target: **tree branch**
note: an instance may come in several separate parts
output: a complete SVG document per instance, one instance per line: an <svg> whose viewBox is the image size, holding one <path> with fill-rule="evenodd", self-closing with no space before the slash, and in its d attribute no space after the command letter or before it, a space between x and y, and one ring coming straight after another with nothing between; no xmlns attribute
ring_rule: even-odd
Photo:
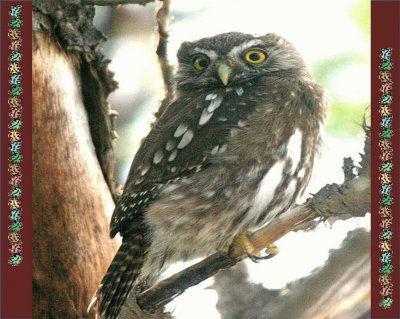
<svg viewBox="0 0 400 319"><path fill-rule="evenodd" d="M134 4L145 5L152 2L154 2L157 0L82 0L82 4L84 5L88 5L107 6L114 6L128 4ZM164 0L160 0L158 1L162 1Z"/></svg>
<svg viewBox="0 0 400 319"><path fill-rule="evenodd" d="M164 85L165 97L155 115L158 118L162 113L167 105L169 105L172 100L173 96L173 85L174 81L173 74L173 67L169 64L167 47L169 35L168 32L169 16L170 4L170 0L164 0L162 5L157 14L157 20L159 37L159 41L158 46L156 52L157 53L162 73Z"/></svg>
<svg viewBox="0 0 400 319"><path fill-rule="evenodd" d="M346 181L341 185L333 184L327 185L305 203L290 210L275 218L270 224L251 235L251 239L255 247L261 250L269 244L274 242L293 230L303 229L309 222L318 217L322 217L320 221L333 217L337 219L347 219L351 217L363 216L370 211L370 164L369 160L370 148L369 132L367 133L364 150L358 171L358 175L350 179L346 171ZM228 256L218 253L213 254L202 261L160 282L155 286L137 296L137 303L143 309L153 311L165 305L191 287L212 276L221 270L231 267L241 260L247 257L239 246L232 246ZM345 159L345 166L349 160Z"/></svg>

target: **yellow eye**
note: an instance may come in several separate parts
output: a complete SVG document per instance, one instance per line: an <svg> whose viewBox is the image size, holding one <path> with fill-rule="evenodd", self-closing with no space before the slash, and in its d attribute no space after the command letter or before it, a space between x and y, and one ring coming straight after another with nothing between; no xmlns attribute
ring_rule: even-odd
<svg viewBox="0 0 400 319"><path fill-rule="evenodd" d="M203 69L207 68L210 62L209 58L206 56L202 55L198 55L193 58L192 62L195 69L195 70L199 72L205 70Z"/></svg>
<svg viewBox="0 0 400 319"><path fill-rule="evenodd" d="M259 64L265 61L267 56L266 57L266 53L261 50L257 49L250 49L252 50L248 50L245 54L244 57L247 62L254 64Z"/></svg>

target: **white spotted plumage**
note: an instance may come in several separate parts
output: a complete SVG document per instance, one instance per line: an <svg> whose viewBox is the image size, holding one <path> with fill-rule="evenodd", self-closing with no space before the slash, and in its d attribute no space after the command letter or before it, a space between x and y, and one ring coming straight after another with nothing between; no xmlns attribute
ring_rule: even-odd
<svg viewBox="0 0 400 319"><path fill-rule="evenodd" d="M303 136L302 132L298 129L296 129L294 133L289 139L287 146L287 151L286 155L288 159L290 159L292 164L291 168L291 172L294 173L300 162L302 149L302 140Z"/></svg>
<svg viewBox="0 0 400 319"><path fill-rule="evenodd" d="M235 88L235 92L236 92L238 96L242 96L244 92L244 89L241 87L237 87Z"/></svg>
<svg viewBox="0 0 400 319"><path fill-rule="evenodd" d="M208 112L213 112L219 107L220 107L223 100L223 97L221 95L217 95L217 97L211 100L211 102L207 108Z"/></svg>
<svg viewBox="0 0 400 319"><path fill-rule="evenodd" d="M184 123L182 123L177 127L176 131L175 131L173 136L176 138L181 136L187 131L188 127L188 125Z"/></svg>
<svg viewBox="0 0 400 319"><path fill-rule="evenodd" d="M177 156L178 152L176 149L173 151L172 151L168 158L168 162L171 162L175 160Z"/></svg>
<svg viewBox="0 0 400 319"><path fill-rule="evenodd" d="M213 112L209 112L207 108L203 109L203 111L199 120L199 124L200 126L204 125L210 120L214 113Z"/></svg>
<svg viewBox="0 0 400 319"><path fill-rule="evenodd" d="M251 207L248 213L249 216L257 216L267 207L269 203L272 199L277 188L282 180L283 172L285 164L285 161L281 160L283 161L276 162L268 171L262 179L258 187L251 204Z"/></svg>
<svg viewBox="0 0 400 319"><path fill-rule="evenodd" d="M155 154L153 158L153 162L154 164L158 164L161 163L162 160L164 156L164 152L160 150L158 150Z"/></svg>
<svg viewBox="0 0 400 319"><path fill-rule="evenodd" d="M191 130L187 130L183 135L178 145L177 146L178 149L182 149L188 145L192 140L194 135L194 132Z"/></svg>
<svg viewBox="0 0 400 319"><path fill-rule="evenodd" d="M171 151L175 148L176 144L176 140L169 140L166 145L165 148L167 151Z"/></svg>
<svg viewBox="0 0 400 319"><path fill-rule="evenodd" d="M213 155L217 154L218 150L219 150L219 146L217 145L216 147L215 145L211 151L212 156Z"/></svg>
<svg viewBox="0 0 400 319"><path fill-rule="evenodd" d="M207 101L215 99L217 96L217 94L215 93L211 93L207 95L206 94L205 100Z"/></svg>

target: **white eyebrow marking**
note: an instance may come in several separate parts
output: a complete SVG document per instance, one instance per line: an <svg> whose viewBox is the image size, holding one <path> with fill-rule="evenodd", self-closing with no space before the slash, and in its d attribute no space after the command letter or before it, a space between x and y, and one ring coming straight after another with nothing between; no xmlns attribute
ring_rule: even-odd
<svg viewBox="0 0 400 319"><path fill-rule="evenodd" d="M240 54L245 50L251 47L259 45L263 43L263 41L259 39L254 39L233 48L227 55L229 57L234 57L239 54Z"/></svg>
<svg viewBox="0 0 400 319"><path fill-rule="evenodd" d="M208 56L213 61L217 59L218 55L214 50L210 50L202 48L197 47L193 49L196 52L204 54Z"/></svg>

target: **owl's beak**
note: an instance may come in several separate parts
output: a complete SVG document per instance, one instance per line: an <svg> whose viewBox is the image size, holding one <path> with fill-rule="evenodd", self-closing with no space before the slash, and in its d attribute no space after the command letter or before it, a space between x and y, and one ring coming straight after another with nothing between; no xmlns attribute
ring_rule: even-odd
<svg viewBox="0 0 400 319"><path fill-rule="evenodd" d="M225 63L223 63L219 65L217 70L219 77L224 85L226 86L228 84L230 76L233 70L233 68L227 64Z"/></svg>

